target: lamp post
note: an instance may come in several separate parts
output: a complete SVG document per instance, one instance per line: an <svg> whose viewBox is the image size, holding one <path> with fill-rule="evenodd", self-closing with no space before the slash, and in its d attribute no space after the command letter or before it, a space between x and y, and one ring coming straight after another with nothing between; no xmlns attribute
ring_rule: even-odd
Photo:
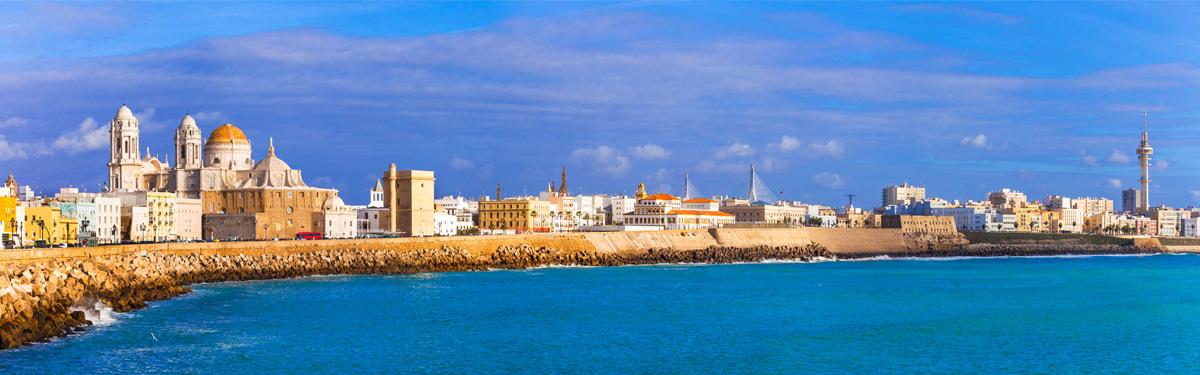
<svg viewBox="0 0 1200 375"><path fill-rule="evenodd" d="M85 234L85 237L89 238L92 237L88 232L88 228L91 220L85 219L81 222L80 232ZM80 241L86 241L86 239L80 239Z"/></svg>
<svg viewBox="0 0 1200 375"><path fill-rule="evenodd" d="M140 237L138 242L145 242L145 234L147 227L148 226L144 223L143 223L139 225L139 226L142 236Z"/></svg>
<svg viewBox="0 0 1200 375"><path fill-rule="evenodd" d="M114 225L111 230L112 238L113 238L115 242L120 242L118 236L118 232L119 230L117 225Z"/></svg>

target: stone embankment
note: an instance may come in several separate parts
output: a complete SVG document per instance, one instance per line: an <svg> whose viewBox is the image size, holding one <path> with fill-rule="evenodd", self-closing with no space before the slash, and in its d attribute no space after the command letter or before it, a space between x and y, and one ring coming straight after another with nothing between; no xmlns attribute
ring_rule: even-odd
<svg viewBox="0 0 1200 375"><path fill-rule="evenodd" d="M132 245L71 249L0 251L0 348L10 348L74 332L92 323L87 318L98 302L118 312L144 307L147 301L161 300L189 292L188 285L196 283L283 278L328 274L386 274L524 268L551 265L578 265L601 266L666 263L720 263L827 258L858 258L881 255L898 256L976 256L1138 253L1156 250L1132 247L1090 247L1082 245L1023 245L970 244L961 236L921 236L890 229L801 228L797 229L715 229L711 230L388 239Z"/></svg>
<svg viewBox="0 0 1200 375"><path fill-rule="evenodd" d="M0 271L0 348L11 348L77 331L90 324L84 315L98 301L119 312L143 308L147 301L161 300L188 292L187 285L194 283L284 278L328 274L386 274L522 268L549 265L579 265L604 266L663 263L711 263L752 262L773 259L809 260L820 257L833 257L827 250L814 242L797 246L756 246L741 248L715 246L689 250L654 248L639 252L604 252L592 250L564 250L525 244L500 246L486 256L464 248L449 246L408 250L364 249L358 248L284 252L253 252L231 255L202 252L180 254L176 251L126 253L79 258L67 257L8 263Z"/></svg>

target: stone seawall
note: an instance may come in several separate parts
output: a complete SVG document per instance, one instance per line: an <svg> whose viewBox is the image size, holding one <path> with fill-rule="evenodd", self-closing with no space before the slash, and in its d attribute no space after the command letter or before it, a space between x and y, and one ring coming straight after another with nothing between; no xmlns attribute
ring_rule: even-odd
<svg viewBox="0 0 1200 375"><path fill-rule="evenodd" d="M147 301L169 298L186 292L192 283L282 278L327 274L382 274L522 268L547 265L584 265L603 266L662 263L713 263L750 262L774 259L854 258L881 255L917 256L974 255L1030 255L1014 249L971 249L960 236L935 237L906 235L895 229L802 228L798 229L728 229L677 231L557 234L354 240L251 242L131 245L83 248L0 251L0 348L10 348L70 333L92 323L85 318L98 302L122 312L143 307Z"/></svg>

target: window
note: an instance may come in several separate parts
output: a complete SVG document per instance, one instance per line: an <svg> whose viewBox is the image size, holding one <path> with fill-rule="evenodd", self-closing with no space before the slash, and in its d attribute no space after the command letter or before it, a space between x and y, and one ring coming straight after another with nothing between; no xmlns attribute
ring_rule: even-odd
<svg viewBox="0 0 1200 375"><path fill-rule="evenodd" d="M286 211L288 214L292 214L293 212L294 211L292 206L288 206L286 209Z"/></svg>

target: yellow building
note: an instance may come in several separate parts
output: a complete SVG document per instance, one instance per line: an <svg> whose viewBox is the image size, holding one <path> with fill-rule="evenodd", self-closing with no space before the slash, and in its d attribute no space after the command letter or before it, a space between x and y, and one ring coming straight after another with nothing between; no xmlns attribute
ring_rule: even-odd
<svg viewBox="0 0 1200 375"><path fill-rule="evenodd" d="M518 233L527 232L550 232L552 223L551 202L530 198L510 198L502 200L479 202L479 229L488 232Z"/></svg>
<svg viewBox="0 0 1200 375"><path fill-rule="evenodd" d="M1015 226L1015 231L1020 232L1040 232L1048 230L1048 222L1043 221L1046 212L1041 205L1033 204L1023 204L1019 203L1011 203L1003 207L1002 212L1006 214L1010 214L1014 215L1016 219Z"/></svg>
<svg viewBox="0 0 1200 375"><path fill-rule="evenodd" d="M78 222L74 219L61 215L60 207L50 206L25 207L25 218L26 238L31 242L36 243L42 241L48 245L73 245L77 243Z"/></svg>
<svg viewBox="0 0 1200 375"><path fill-rule="evenodd" d="M17 211L17 201L15 197L7 196L0 196L0 229L0 247L12 245L15 246L16 239L22 236L16 231L21 227L18 222ZM19 221L25 221L22 217Z"/></svg>

